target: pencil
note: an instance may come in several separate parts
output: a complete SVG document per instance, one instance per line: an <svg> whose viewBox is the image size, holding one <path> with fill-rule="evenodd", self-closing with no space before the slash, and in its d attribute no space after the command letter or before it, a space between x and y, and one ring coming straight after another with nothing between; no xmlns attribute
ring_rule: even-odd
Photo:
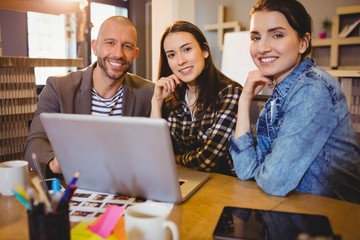
<svg viewBox="0 0 360 240"><path fill-rule="evenodd" d="M39 193L40 198L45 204L47 210L49 210L51 209L51 205L49 199L46 194L44 189L42 187L40 183L40 181L39 177L36 176L32 178L32 182Z"/></svg>
<svg viewBox="0 0 360 240"><path fill-rule="evenodd" d="M22 196L22 198L26 199L28 202L29 198L28 195L25 189L21 186L17 184L15 186L16 192Z"/></svg>
<svg viewBox="0 0 360 240"><path fill-rule="evenodd" d="M73 195L77 188L75 184L72 184L71 186L70 184L64 193L57 206L56 210L59 211L63 210L69 203Z"/></svg>
<svg viewBox="0 0 360 240"><path fill-rule="evenodd" d="M13 191L13 192L17 200L18 198L19 202L25 206L27 210L32 210L32 208L30 204L26 198L18 192L14 190Z"/></svg>
<svg viewBox="0 0 360 240"><path fill-rule="evenodd" d="M76 184L77 181L80 175L80 171L77 171L74 175L74 176L71 181L68 185L69 186Z"/></svg>
<svg viewBox="0 0 360 240"><path fill-rule="evenodd" d="M48 188L40 166L37 156L35 153L32 153L32 156L33 164L35 168L35 170L37 174L42 182L43 187L46 193L47 197L51 197L48 194Z"/></svg>

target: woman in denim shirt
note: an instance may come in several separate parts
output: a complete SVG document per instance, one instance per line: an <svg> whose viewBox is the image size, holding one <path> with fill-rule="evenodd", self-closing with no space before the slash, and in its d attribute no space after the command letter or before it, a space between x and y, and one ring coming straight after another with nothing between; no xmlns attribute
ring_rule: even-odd
<svg viewBox="0 0 360 240"><path fill-rule="evenodd" d="M315 65L315 61L307 56L311 50L311 42L312 22L311 18L303 6L295 0L260 1L251 9L250 35L251 41L250 52L258 70L250 72L239 101L238 118L235 132L230 141L230 152L233 158L236 175L242 180L255 179L259 187L267 193L272 195L283 196L294 190L360 203L360 149L356 142L345 97L337 80L325 71ZM266 84L273 88L273 92L261 112L257 124L256 141L250 129L250 106L253 99Z"/></svg>

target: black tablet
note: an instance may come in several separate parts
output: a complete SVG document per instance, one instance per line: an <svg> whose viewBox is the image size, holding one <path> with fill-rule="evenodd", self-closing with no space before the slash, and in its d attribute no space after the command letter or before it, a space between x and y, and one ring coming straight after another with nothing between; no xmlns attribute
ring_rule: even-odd
<svg viewBox="0 0 360 240"><path fill-rule="evenodd" d="M238 239L255 240L260 239L273 240L279 240L284 239L288 240L307 239L340 239L339 237L335 237L328 219L326 216L318 215L304 214L272 211L244 208L232 207L226 206L223 210L213 234L213 239L223 240Z"/></svg>

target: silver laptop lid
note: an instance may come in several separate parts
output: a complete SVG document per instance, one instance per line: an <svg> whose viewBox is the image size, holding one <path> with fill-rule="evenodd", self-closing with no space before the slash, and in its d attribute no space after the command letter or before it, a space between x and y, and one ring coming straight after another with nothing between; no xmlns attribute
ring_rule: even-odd
<svg viewBox="0 0 360 240"><path fill-rule="evenodd" d="M182 200L176 166L167 122L163 119L154 119L139 117L110 117L87 115L52 113L42 113L40 117L54 151L60 163L66 183L70 182L75 172L80 171L81 175L77 183L78 188L101 192L122 194L132 196L143 197L149 199L167 202L181 202Z"/></svg>

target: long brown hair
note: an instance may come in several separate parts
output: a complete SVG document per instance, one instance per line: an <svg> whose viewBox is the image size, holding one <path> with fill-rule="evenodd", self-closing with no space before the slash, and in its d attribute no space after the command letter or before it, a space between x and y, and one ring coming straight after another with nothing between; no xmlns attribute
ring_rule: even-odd
<svg viewBox="0 0 360 240"><path fill-rule="evenodd" d="M196 116L199 118L205 114L207 108L211 106L215 103L218 94L223 88L229 84L238 84L232 81L217 69L214 65L208 43L205 37L199 28L190 22L184 21L177 21L167 28L163 34L161 39L160 46L161 51L160 56L159 71L158 80L162 77L166 77L173 74L167 60L166 54L164 48L164 42L166 38L170 33L179 32L186 32L192 34L203 51L207 51L209 55L205 60L205 66L203 70L196 80L197 89L199 94L195 104L196 104ZM182 83L176 88L175 92L168 97L165 102L167 109L170 110L181 104L182 99L184 99L187 85ZM241 87L239 83L237 86Z"/></svg>

